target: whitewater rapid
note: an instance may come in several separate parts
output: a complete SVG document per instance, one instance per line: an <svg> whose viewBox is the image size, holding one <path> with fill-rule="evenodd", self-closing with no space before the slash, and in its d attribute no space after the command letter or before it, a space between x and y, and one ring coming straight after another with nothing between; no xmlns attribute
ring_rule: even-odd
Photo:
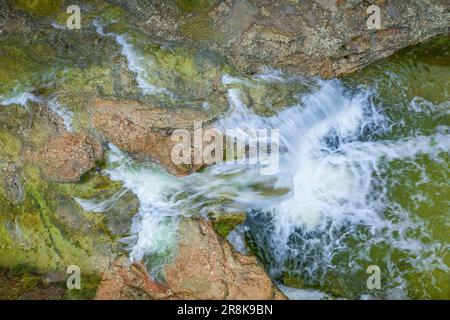
<svg viewBox="0 0 450 320"><path fill-rule="evenodd" d="M261 175L260 165L250 165L244 162L218 164L184 178L175 178L154 164L137 164L114 146L110 145L108 169L104 171L114 180L124 181L124 187L136 194L141 204L139 212L134 221L130 237L124 240L130 245L131 260L140 260L147 256L160 257L156 261L166 261L176 247L178 217L199 214L205 216L216 207L218 198L228 213L247 211L248 217L245 231L230 234L229 238L241 252L246 250L242 234L249 230L256 244L266 254L268 271L276 278L288 273L302 278L306 286L319 286L327 282L330 275L335 273L351 275L356 272L365 272L366 265L372 265L372 251L382 246L386 252L383 260L389 273L385 285L384 297L403 298L407 297L405 274L393 257L401 251L403 261L418 270L450 270L442 258L449 246L432 237L425 222L391 198L388 191L392 182L388 176L390 163L400 160L415 164L417 158L425 155L434 162L446 161L441 157L450 151L450 139L448 126L440 126L430 135L415 134L394 139L383 139L395 124L374 105L372 99L376 92L371 90L348 91L339 80L325 81L317 80L308 93L299 96L297 104L287 107L270 117L261 117L252 112L241 99L243 86L253 86L252 81L284 81L278 73L271 76L263 76L249 80L224 76L223 81L228 87L229 113L215 123L218 129L279 129L280 135L279 171L274 175ZM79 202L88 210L99 203L84 200ZM365 291L358 289L362 292L360 298L367 298Z"/></svg>

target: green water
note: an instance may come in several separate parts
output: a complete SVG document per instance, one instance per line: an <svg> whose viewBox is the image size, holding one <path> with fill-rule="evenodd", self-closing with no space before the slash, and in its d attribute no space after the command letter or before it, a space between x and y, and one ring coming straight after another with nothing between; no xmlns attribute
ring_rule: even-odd
<svg viewBox="0 0 450 320"><path fill-rule="evenodd" d="M449 271L450 259L449 245L450 241L450 206L449 165L450 155L446 152L441 152L436 158L426 153L387 162L381 166L381 172L376 173L376 179L384 182L379 184L375 183L373 191L387 194L386 201L395 205L387 208L383 214L389 222L399 223L399 211L408 212L408 220L423 223L421 228L404 230L406 236L413 242L418 239L425 247L434 248L424 255L409 255L405 251L394 248L389 242L374 244L370 236L360 228L358 237L347 242L348 250L339 251L333 259L334 269L314 273L315 279L303 274L296 259L285 261L284 272L276 271L277 277L286 284L303 288L315 288L336 296L351 298L359 298L363 295L380 298L397 297L389 290L402 287L408 298L423 299L450 298L450 275ZM361 141L396 141L416 136L429 136L441 131L446 137L447 150L450 143L448 136L448 126L450 122L450 41L448 37L442 37L414 48L408 48L383 61L374 64L343 79L346 86L353 92L361 88L373 91L372 101L387 120L384 124L389 129L377 131L369 129L361 134ZM365 289L365 280L368 276L364 268L370 264L378 265L382 271L382 290L377 291ZM368 257L358 259L358 251L370 248ZM308 260L301 258L302 263L308 265ZM272 266L269 255L267 265ZM266 254L262 248L262 257Z"/></svg>
<svg viewBox="0 0 450 320"><path fill-rule="evenodd" d="M383 105L383 111L395 125L390 132L379 138L386 139L396 139L410 135L419 134L427 136L435 132L437 128L448 128L450 121L450 38L442 37L417 47L405 49L388 59L356 73L347 79L349 83L359 83L377 89L377 104ZM393 161L386 173L395 182L390 185L388 191L389 198L395 201L414 215L423 220L431 234L430 242L437 240L443 244L443 249L437 254L445 265L450 266L450 254L449 250L450 236L450 192L449 177L450 155L445 153L440 155L440 161L433 160L426 155L419 156L415 161ZM403 262L401 253L394 253L401 268L411 271L406 273L408 284L408 295L412 298L450 298L450 271L437 269L417 272L407 263ZM383 251L373 253L374 256L383 257ZM411 108L411 100L415 102Z"/></svg>

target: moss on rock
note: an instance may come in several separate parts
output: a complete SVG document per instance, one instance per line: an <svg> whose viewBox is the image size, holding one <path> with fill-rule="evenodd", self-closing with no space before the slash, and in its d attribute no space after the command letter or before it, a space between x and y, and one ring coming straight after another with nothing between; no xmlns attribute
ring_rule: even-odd
<svg viewBox="0 0 450 320"><path fill-rule="evenodd" d="M222 237L226 238L230 232L236 228L236 227L244 222L246 218L246 213L239 213L235 214L214 212L209 214L209 216L215 229Z"/></svg>
<svg viewBox="0 0 450 320"><path fill-rule="evenodd" d="M33 16L44 17L53 15L57 13L62 10L62 4L65 2L62 0L16 0L11 2L15 3L15 7Z"/></svg>

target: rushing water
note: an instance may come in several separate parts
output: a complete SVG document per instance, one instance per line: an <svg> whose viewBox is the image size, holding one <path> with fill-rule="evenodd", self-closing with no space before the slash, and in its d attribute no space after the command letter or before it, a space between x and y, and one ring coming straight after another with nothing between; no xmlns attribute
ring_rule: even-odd
<svg viewBox="0 0 450 320"><path fill-rule="evenodd" d="M449 202L448 169L450 145L448 60L439 60L439 55L430 61L427 54L420 56L407 54L398 56L345 80L309 80L304 83L307 90L298 93L295 105L287 105L274 116L264 117L256 115L242 99L244 89L258 83L279 83L305 80L289 78L278 72L270 70L252 78L241 78L224 75L223 84L227 86L230 112L215 124L222 129L278 129L280 133L280 148L279 169L275 175L261 175L261 166L242 163L216 165L184 178L174 178L153 164L137 164L114 146L110 146L109 167L105 172L114 180L120 180L137 195L142 206L133 223L132 236L125 240L130 246L131 258L137 260L147 257L155 270L170 257L176 246L176 223L179 216L197 214L205 215L219 205L229 213L246 211L248 218L229 238L240 251L248 252L245 243L257 254L275 280L290 286L323 291L311 297L378 298L418 298L449 297ZM373 264L381 269L381 290L368 290L366 268ZM106 211L121 194L105 203L79 200L87 210ZM135 68L141 88L148 88L137 63L130 62ZM132 50L123 45L124 53L130 61L137 61ZM304 297L301 291L283 287L291 297ZM433 86L433 77L437 77L437 84Z"/></svg>
<svg viewBox="0 0 450 320"><path fill-rule="evenodd" d="M449 209L450 187L448 181L450 141L449 121L450 105L450 49L448 37L402 52L341 80L304 79L266 68L256 75L246 77L228 73L231 68L222 68L221 60L195 48L164 48L153 42L117 12L105 10L105 14L93 12L91 32L112 46L116 45L136 83L136 96L166 105L203 106L205 110L223 102L217 98L222 89L226 90L229 111L214 124L219 130L240 129L243 133L263 129L279 129L279 169L272 175L261 174L267 163L249 164L244 161L218 164L186 177L177 178L153 163L139 163L110 143L107 155L107 168L102 171L113 180L123 182L123 188L109 199L75 199L86 211L107 213L126 192L131 190L140 202L139 210L133 221L129 237L121 240L128 245L131 261L144 260L156 278L163 265L172 259L177 250L178 220L184 216L201 215L206 218L211 211L227 214L247 212L247 220L230 233L228 239L239 252L256 254L269 273L289 297L321 299L332 298L450 298ZM33 45L15 50L16 45L5 43L6 58L13 54L18 65L31 63L15 75L6 68L8 78L16 79L0 89L0 106L22 105L31 112L30 101L45 106L64 124L67 131L76 132L80 122L74 106L67 105L54 87L74 80L74 91L82 84L91 89L98 83L80 73L83 69L95 71L107 58L101 50L90 59L71 54L40 50L41 44L28 39ZM381 271L381 290L370 290L367 286L368 266L378 266ZM19 58L23 48L38 59ZM217 74L223 76L220 90L214 87ZM53 21L54 32L63 32L65 27ZM245 11L239 10L236 20L245 21ZM263 105L264 116L258 113L258 103ZM200 73L194 65L204 60ZM72 64L80 69L71 77ZM105 95L112 94L104 83ZM254 137L238 134L237 139ZM60 39L78 40L65 35ZM187 33L202 33L195 28Z"/></svg>

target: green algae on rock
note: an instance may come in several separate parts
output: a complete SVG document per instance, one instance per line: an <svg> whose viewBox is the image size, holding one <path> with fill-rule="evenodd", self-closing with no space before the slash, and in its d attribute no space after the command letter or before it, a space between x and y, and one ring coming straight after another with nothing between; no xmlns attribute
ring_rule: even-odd
<svg viewBox="0 0 450 320"><path fill-rule="evenodd" d="M64 3L64 0L16 0L12 1L17 8L31 15L40 17L49 16L59 12L62 8L62 4Z"/></svg>
<svg viewBox="0 0 450 320"><path fill-rule="evenodd" d="M212 224L215 229L223 238L227 238L230 232L233 230L239 225L245 222L246 214L244 213L236 214L238 213L215 212L212 212L207 216L212 220Z"/></svg>

